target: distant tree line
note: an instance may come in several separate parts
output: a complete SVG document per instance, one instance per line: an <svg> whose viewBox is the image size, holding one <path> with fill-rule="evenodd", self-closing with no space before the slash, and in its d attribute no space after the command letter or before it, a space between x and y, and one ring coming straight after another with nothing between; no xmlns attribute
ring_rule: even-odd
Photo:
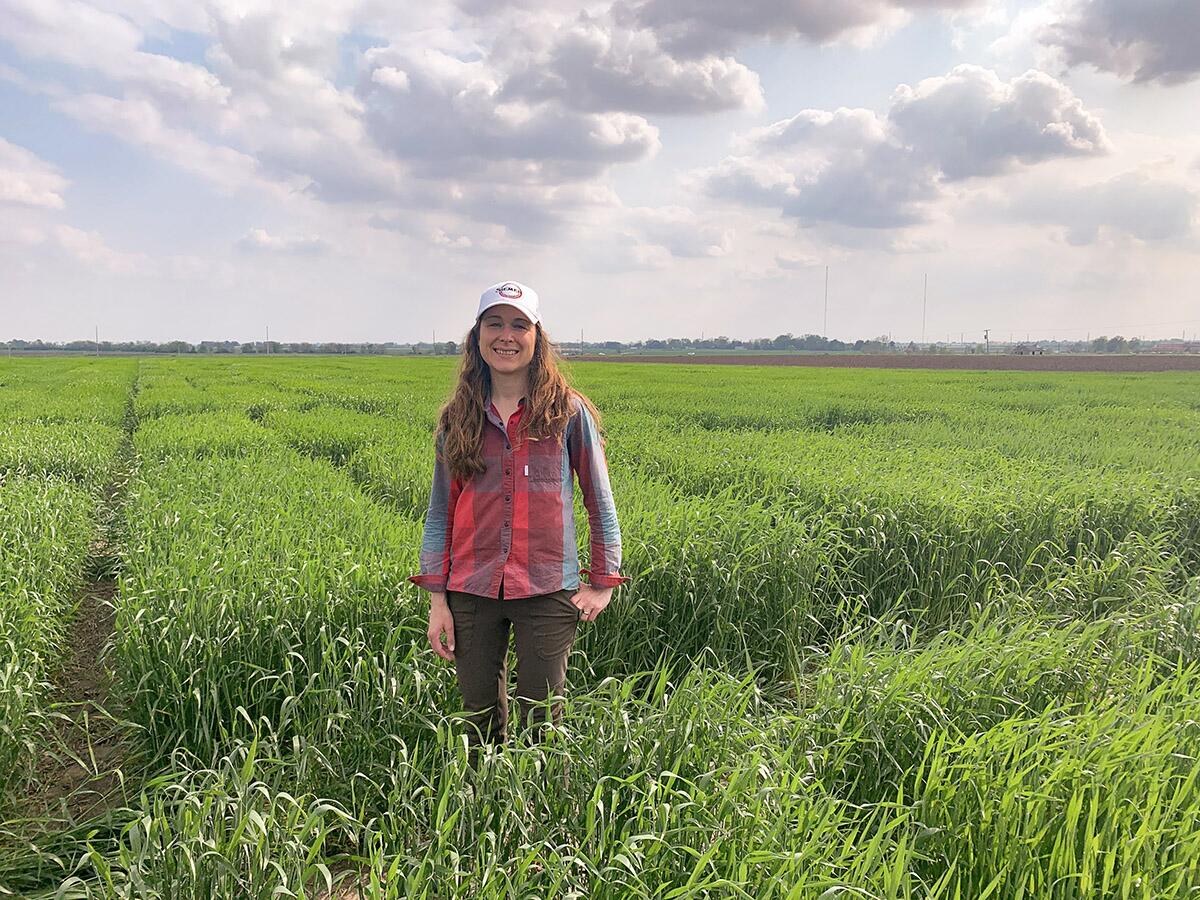
<svg viewBox="0 0 1200 900"><path fill-rule="evenodd" d="M81 340L66 342L29 341L16 339L0 343L0 350L6 349L37 352L124 353L265 355L288 354L407 355L457 355L459 348L455 341L410 343L342 342L294 342L262 341L241 343L237 341L202 341L195 344L183 341L154 342L148 341L128 341L122 342Z"/></svg>
<svg viewBox="0 0 1200 900"><path fill-rule="evenodd" d="M275 355L284 354L402 355L407 356L457 355L461 346L454 341L402 343L394 342L271 342L205 341L191 343L184 341L153 342L149 341L99 342L84 340L65 342L30 341L15 339L0 343L0 351L105 353L203 354ZM886 335L850 343L813 334L794 335L786 332L775 337L744 340L726 337L649 339L637 341L559 342L561 348L570 352L621 354L651 351L683 353L701 351L816 352L984 352L984 343L910 342L899 344ZM1002 352L1007 348L1032 345L1055 352L1133 353L1164 349L1166 343L1172 351L1196 352L1200 345L1181 341L1149 341L1119 336L1102 336L1086 341L991 342L992 350Z"/></svg>
<svg viewBox="0 0 1200 900"><path fill-rule="evenodd" d="M121 342L80 340L67 342L12 340L0 343L0 348L25 351L67 352L140 353L186 354L285 354L456 355L460 346L454 341L406 343L276 342L201 341L195 344L183 341L156 342L146 341ZM632 342L607 341L597 342L560 342L559 346L590 351L624 352L642 350L666 351L707 350L814 351L879 350L895 349L897 345L885 336L866 341L860 340L850 343L810 334L795 336L789 333L770 338L742 340L721 336L701 339L685 338L654 339Z"/></svg>
<svg viewBox="0 0 1200 900"><path fill-rule="evenodd" d="M1118 353L1123 352L1138 352L1142 347L1141 339L1135 338L1127 339L1119 335L1110 338L1103 336L1095 338L1091 343L1091 351L1098 352Z"/></svg>
<svg viewBox="0 0 1200 900"><path fill-rule="evenodd" d="M761 338L746 340L734 339L724 336L697 339L685 338L652 339L624 344L617 342L605 342L594 346L605 349L612 343L617 348L640 349L657 351L666 350L731 350L778 351L842 351L861 348L869 344L875 345L880 339L865 342L860 340L851 344L813 334L795 335L789 333L770 338ZM884 344L880 345L881 350L888 341L883 338Z"/></svg>

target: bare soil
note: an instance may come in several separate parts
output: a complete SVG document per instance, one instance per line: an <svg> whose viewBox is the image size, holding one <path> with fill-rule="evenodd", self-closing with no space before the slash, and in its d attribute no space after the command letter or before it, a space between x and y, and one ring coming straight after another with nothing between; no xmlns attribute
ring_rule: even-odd
<svg viewBox="0 0 1200 900"><path fill-rule="evenodd" d="M55 821L76 822L101 813L123 800L121 767L127 753L126 736L110 700L108 675L103 658L104 648L113 631L113 598L117 590L113 580L94 580L84 585L69 633L66 660L54 680L58 714L56 749L42 758L35 769L34 786L28 799L30 815L48 824Z"/></svg>
<svg viewBox="0 0 1200 900"><path fill-rule="evenodd" d="M28 820L47 832L97 816L124 803L126 765L132 758L129 727L123 722L119 706L110 692L111 684L104 653L114 632L117 552L111 541L132 470L129 462L128 445L119 453L112 480L105 489L97 512L96 534L89 548L75 610L68 627L65 657L53 678L54 729L49 749L35 765L30 791L22 805Z"/></svg>
<svg viewBox="0 0 1200 900"><path fill-rule="evenodd" d="M1200 371L1200 355L1153 355L1149 354L1111 355L1096 354L1023 356L1004 354L975 354L953 355L931 354L825 354L701 355L644 356L626 355L572 357L586 361L723 365L791 366L820 367L1031 371L1096 372L1137 372Z"/></svg>

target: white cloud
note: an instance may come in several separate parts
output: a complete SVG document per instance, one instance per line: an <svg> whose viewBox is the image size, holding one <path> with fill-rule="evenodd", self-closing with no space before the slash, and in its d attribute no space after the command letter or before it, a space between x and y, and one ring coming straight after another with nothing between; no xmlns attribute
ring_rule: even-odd
<svg viewBox="0 0 1200 900"><path fill-rule="evenodd" d="M297 235L283 236L273 235L261 228L253 228L238 241L238 248L248 251L276 253L288 255L309 256L322 255L330 250L330 245L317 235Z"/></svg>
<svg viewBox="0 0 1200 900"><path fill-rule="evenodd" d="M621 113L580 113L556 104L504 100L501 95L502 75L482 61L466 61L433 49L410 53L389 48L368 50L366 56L370 70L383 67L405 74L409 90L399 93L368 79L363 89L366 96L368 129L385 151L410 162L424 177L454 177L493 180L492 163L524 162L524 180L534 183L554 183L595 177L612 164L646 159L659 149L658 131L642 117Z"/></svg>
<svg viewBox="0 0 1200 900"><path fill-rule="evenodd" d="M46 162L24 148L11 143L0 137L0 203L12 203L48 209L61 209L65 206L62 194L68 183L56 167Z"/></svg>
<svg viewBox="0 0 1200 900"><path fill-rule="evenodd" d="M95 82L95 90L74 95L50 84L39 88L60 98L59 108L93 128L111 133L227 190L250 185L292 193L303 189L330 200L354 200L403 197L403 169L371 144L362 122L362 103L350 92L335 88L330 78L339 65L340 41L352 18L345 9L293 7L247 11L220 3L207 4L201 16L185 5L163 6L160 20L144 5L114 13L72 0L0 0L0 9L17 23L3 35L22 55L49 59L76 67ZM201 28L215 38L206 57L211 69L138 49L150 32L168 30L172 26Z"/></svg>
<svg viewBox="0 0 1200 900"><path fill-rule="evenodd" d="M3 38L25 56L50 60L94 71L120 83L135 86L165 103L182 103L208 108L222 107L229 99L229 91L205 68L164 55L140 51L143 32L121 15L105 11L77 0L0 0L0 19L5 22Z"/></svg>
<svg viewBox="0 0 1200 900"><path fill-rule="evenodd" d="M1035 70L1004 83L991 71L974 66L958 66L946 76L922 80L915 88L903 84L893 93L891 107L884 116L865 109L807 110L751 132L736 143L743 153L693 175L709 196L745 204L773 207L804 222L868 228L894 228L930 220L932 203L942 195L944 185L969 178L991 176L1056 158L1107 153L1109 142L1100 123L1063 84Z"/></svg>
<svg viewBox="0 0 1200 900"><path fill-rule="evenodd" d="M1067 241L1076 246L1096 243L1106 233L1123 235L1148 243L1185 240L1196 235L1197 214L1200 209L1200 194L1189 185L1152 176L1144 172L1128 172L1097 184L1085 185L1039 184L1007 202L1007 214L1022 221L1064 226Z"/></svg>
<svg viewBox="0 0 1200 900"><path fill-rule="evenodd" d="M956 66L948 76L923 79L914 89L902 84L894 93L889 118L907 144L926 154L948 180L1001 173L1015 163L1030 164L1060 156L1103 154L1110 146L1099 119L1087 111L1067 86L1041 71L1032 70L1005 83L993 72L978 66Z"/></svg>
<svg viewBox="0 0 1200 900"><path fill-rule="evenodd" d="M402 93L408 92L410 86L407 74L400 70L390 66L383 66L374 70L371 75L371 80L377 84Z"/></svg>
<svg viewBox="0 0 1200 900"><path fill-rule="evenodd" d="M579 261L581 271L589 274L612 275L624 273L664 270L671 266L671 253L662 246L643 243L634 235L623 233L605 235L599 242L589 244L586 253Z"/></svg>
<svg viewBox="0 0 1200 900"><path fill-rule="evenodd" d="M626 214L627 221L645 243L662 247L674 257L681 258L720 257L730 253L735 231L730 227L707 223L690 208L678 206L664 207L637 207L629 209Z"/></svg>
<svg viewBox="0 0 1200 900"><path fill-rule="evenodd" d="M47 234L45 228L39 225L17 220L18 218L11 216L0 217L0 248L4 245L10 245L20 248L30 248L43 244L47 239Z"/></svg>
<svg viewBox="0 0 1200 900"><path fill-rule="evenodd" d="M715 197L733 200L748 205L779 206L784 199L797 196L799 192L797 177L782 163L771 159L751 156L728 156L715 166L698 170L689 176L687 183Z"/></svg>
<svg viewBox="0 0 1200 900"><path fill-rule="evenodd" d="M440 227L433 229L429 236L429 240L436 246L459 250L471 250L475 245L471 238L464 234L450 233Z"/></svg>
<svg viewBox="0 0 1200 900"><path fill-rule="evenodd" d="M735 3L728 0L644 0L618 4L626 17L654 30L665 47L684 54L702 54L731 49L759 38L786 39L801 38L820 43L844 40L865 44L904 23L912 12L939 10L953 13L981 6L982 0L819 0L743 0Z"/></svg>
<svg viewBox="0 0 1200 900"><path fill-rule="evenodd" d="M591 16L575 7L505 11L479 30L456 28L445 3L401 15L373 3L341 2L319 6L236 6L219 0L198 9L175 1L156 8L140 0L125 8L113 0L90 5L74 0L0 0L18 26L5 36L20 53L77 67L84 90L42 85L60 111L231 192L247 188L266 190L281 200L303 198L368 207L368 215L441 210L476 223L502 224L509 236L530 241L569 229L574 216L594 203L566 190L573 185L595 190L615 165L647 162L660 150L659 130L641 114L705 113L761 107L762 95L757 75L730 57L677 58L659 46L653 31L620 23L601 6ZM209 40L204 66L141 50L149 35L168 37L173 28L197 29ZM357 79L350 88L334 85L344 70L347 35L359 29L393 39L356 55Z"/></svg>
<svg viewBox="0 0 1200 900"><path fill-rule="evenodd" d="M119 275L145 274L151 261L145 254L118 251L109 246L99 232L82 230L68 225L59 224L50 229L50 235L59 246L77 261L95 271Z"/></svg>
<svg viewBox="0 0 1200 900"><path fill-rule="evenodd" d="M285 193L289 188L272 182L264 176L255 157L226 146L209 144L189 131L172 127L165 122L158 106L146 98L121 99L97 94L85 94L54 102L55 107L90 128L117 136L129 143L142 147L158 157L228 190L252 186ZM291 188L302 186L294 183Z"/></svg>
<svg viewBox="0 0 1200 900"><path fill-rule="evenodd" d="M780 253L775 256L776 265L783 269L790 270L801 270L816 267L822 265L823 261L814 256L809 254L789 253Z"/></svg>
<svg viewBox="0 0 1200 900"><path fill-rule="evenodd" d="M584 13L554 29L544 43L506 54L511 70L505 81L502 96L539 100L557 99L571 109L594 112L619 111L647 114L696 114L743 108L757 110L764 104L758 76L733 58L709 55L694 59L678 59L661 49L652 30L625 28L608 18L593 18Z"/></svg>
<svg viewBox="0 0 1200 900"><path fill-rule="evenodd" d="M829 261L810 254L790 251L769 255L757 254L749 260L738 263L733 273L738 282L787 282L797 278L797 274L824 266Z"/></svg>
<svg viewBox="0 0 1200 900"><path fill-rule="evenodd" d="M1068 0L1051 4L1052 16L1035 34L1040 41L1059 50L1069 66L1088 65L1138 83L1157 81L1166 85L1182 83L1200 77L1200 4L1192 0Z"/></svg>
<svg viewBox="0 0 1200 900"><path fill-rule="evenodd" d="M686 206L628 207L615 203L588 224L579 228L582 247L586 247L581 264L587 272L628 272L666 269L679 260L707 260L727 257L733 249L735 230L727 221L712 221Z"/></svg>

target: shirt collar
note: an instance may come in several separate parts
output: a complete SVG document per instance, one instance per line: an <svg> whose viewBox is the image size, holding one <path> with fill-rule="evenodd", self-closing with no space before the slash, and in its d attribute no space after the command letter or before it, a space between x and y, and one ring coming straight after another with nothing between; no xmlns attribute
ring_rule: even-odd
<svg viewBox="0 0 1200 900"><path fill-rule="evenodd" d="M487 402L486 411L489 419L502 428L506 428L506 423L502 422L500 418L499 413L494 404L491 392L489 391L487 397ZM522 411L526 405L527 396L522 396L518 402L518 410Z"/></svg>

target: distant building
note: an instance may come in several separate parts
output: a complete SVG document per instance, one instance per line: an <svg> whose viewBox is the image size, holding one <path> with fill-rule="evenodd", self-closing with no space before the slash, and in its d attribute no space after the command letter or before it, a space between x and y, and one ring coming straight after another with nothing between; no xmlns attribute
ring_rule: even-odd
<svg viewBox="0 0 1200 900"><path fill-rule="evenodd" d="M1161 353L1184 353L1195 352L1200 346L1200 344L1181 340L1156 341L1151 347L1152 352Z"/></svg>
<svg viewBox="0 0 1200 900"><path fill-rule="evenodd" d="M1016 355L1044 355L1044 348L1036 344L1022 342L1017 344L1012 348L1011 352Z"/></svg>

